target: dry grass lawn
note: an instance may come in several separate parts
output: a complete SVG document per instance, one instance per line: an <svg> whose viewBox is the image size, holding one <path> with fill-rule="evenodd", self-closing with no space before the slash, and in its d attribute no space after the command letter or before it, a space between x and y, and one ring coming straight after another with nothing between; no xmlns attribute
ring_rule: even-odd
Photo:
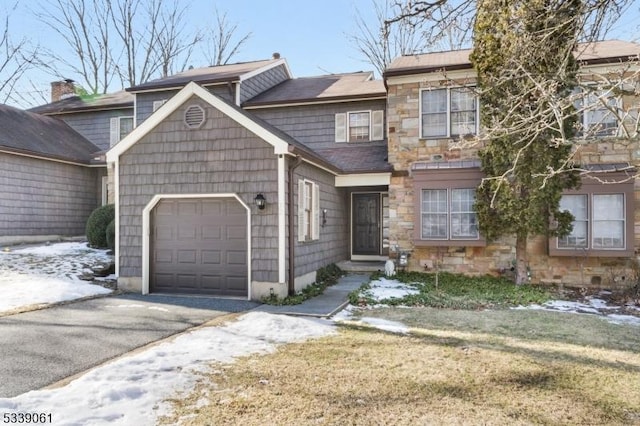
<svg viewBox="0 0 640 426"><path fill-rule="evenodd" d="M640 353L636 350L591 346L546 339L532 339L482 331L451 330L444 327L415 327L409 336L395 335L368 328L342 326L338 335L302 343L283 346L274 354L244 358L231 365L216 365L192 394L174 401L175 414L163 420L168 424L203 425L313 425L317 424L362 425L475 424L578 424L582 425L619 424L640 424Z"/></svg>

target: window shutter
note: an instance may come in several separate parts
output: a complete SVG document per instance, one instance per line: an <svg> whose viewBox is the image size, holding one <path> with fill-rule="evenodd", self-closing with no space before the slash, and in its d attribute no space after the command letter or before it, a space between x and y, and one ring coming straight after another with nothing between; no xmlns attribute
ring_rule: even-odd
<svg viewBox="0 0 640 426"><path fill-rule="evenodd" d="M120 130L120 124L119 117L112 117L110 120L110 146L114 146L115 144L119 142Z"/></svg>
<svg viewBox="0 0 640 426"><path fill-rule="evenodd" d="M312 205L312 239L317 241L319 238L319 228L320 219L319 196L319 187L317 184L313 184Z"/></svg>
<svg viewBox="0 0 640 426"><path fill-rule="evenodd" d="M346 142L347 138L347 117L346 113L335 114L335 142Z"/></svg>
<svg viewBox="0 0 640 426"><path fill-rule="evenodd" d="M306 230L305 221L305 184L303 180L299 180L298 183L298 241L301 242L305 241L305 228Z"/></svg>
<svg viewBox="0 0 640 426"><path fill-rule="evenodd" d="M371 139L372 141L383 140L384 138L384 113L382 110L372 111Z"/></svg>

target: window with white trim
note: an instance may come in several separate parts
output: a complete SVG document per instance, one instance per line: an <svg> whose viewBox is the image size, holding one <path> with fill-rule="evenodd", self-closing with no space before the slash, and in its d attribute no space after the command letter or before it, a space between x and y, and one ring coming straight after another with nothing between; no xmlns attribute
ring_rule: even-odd
<svg viewBox="0 0 640 426"><path fill-rule="evenodd" d="M421 91L420 97L421 121L421 138L438 138L455 137L478 133L479 114L477 97L472 88L466 87L456 88L426 89Z"/></svg>
<svg viewBox="0 0 640 426"><path fill-rule="evenodd" d="M473 208L475 201L475 188L452 188L450 189L422 189L421 194L421 239L426 240L474 240L479 238L477 216Z"/></svg>
<svg viewBox="0 0 640 426"><path fill-rule="evenodd" d="M589 93L580 98L576 101L575 106L578 111L578 131L576 132L578 136L597 137L615 136L618 132L619 123L616 112L620 106L620 99L616 97L608 91L601 90L597 90Z"/></svg>
<svg viewBox="0 0 640 426"><path fill-rule="evenodd" d="M318 240L319 238L320 211L319 206L319 186L314 182L304 179L298 180L298 241L302 242L307 241Z"/></svg>
<svg viewBox="0 0 640 426"><path fill-rule="evenodd" d="M615 194L591 194L590 199L588 195L563 195L560 205L561 210L569 211L574 217L573 229L569 235L558 239L558 249L568 248L573 249L619 250L625 248L626 244L625 237L625 225L626 221L625 214L625 193Z"/></svg>
<svg viewBox="0 0 640 426"><path fill-rule="evenodd" d="M110 146L113 146L121 140L133 130L133 116L123 116L119 117L112 117L110 120Z"/></svg>
<svg viewBox="0 0 640 426"><path fill-rule="evenodd" d="M167 99L163 99L161 100L157 100L153 101L152 106L152 111L154 112L156 111L163 105L167 102Z"/></svg>
<svg viewBox="0 0 640 426"><path fill-rule="evenodd" d="M363 142L380 140L384 140L384 111L379 110L375 111L358 111L335 114L335 142Z"/></svg>

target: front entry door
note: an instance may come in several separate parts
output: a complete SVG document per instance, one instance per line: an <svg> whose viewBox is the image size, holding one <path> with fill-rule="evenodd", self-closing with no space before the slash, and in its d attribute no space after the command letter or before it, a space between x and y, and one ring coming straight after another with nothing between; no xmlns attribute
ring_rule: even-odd
<svg viewBox="0 0 640 426"><path fill-rule="evenodd" d="M353 250L353 255L380 255L381 231L380 202L380 194L375 193L369 194L353 194L353 234L352 238Z"/></svg>

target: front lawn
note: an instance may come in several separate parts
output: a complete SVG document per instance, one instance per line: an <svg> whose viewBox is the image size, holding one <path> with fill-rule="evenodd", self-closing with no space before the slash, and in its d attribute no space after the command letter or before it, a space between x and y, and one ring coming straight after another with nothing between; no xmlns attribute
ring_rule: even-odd
<svg viewBox="0 0 640 426"><path fill-rule="evenodd" d="M541 304L550 299L551 295L544 289L533 285L517 286L507 279L488 276L471 277L462 275L443 272L439 273L437 281L434 273L400 272L391 280L386 280L382 274L373 275L372 281L350 295L350 302L354 305L372 305L380 303L389 305L420 306L455 309L475 309L497 308L533 304ZM384 298L376 297L371 290L379 282L387 284L392 281L399 281L414 290L402 295Z"/></svg>

